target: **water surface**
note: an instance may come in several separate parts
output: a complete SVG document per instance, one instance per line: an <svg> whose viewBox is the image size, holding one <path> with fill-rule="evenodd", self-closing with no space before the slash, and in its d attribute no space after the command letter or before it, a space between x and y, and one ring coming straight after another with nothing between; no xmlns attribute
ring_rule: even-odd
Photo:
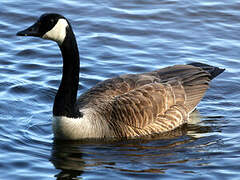
<svg viewBox="0 0 240 180"><path fill-rule="evenodd" d="M146 1L139 0L127 1L69 1L65 0L53 1L10 1L2 0L0 4L1 8L0 15L0 179L11 179L18 180L75 178L80 179L108 179L112 178L125 179L174 179L240 179L240 147L239 122L240 114L239 110L240 102L240 66L239 61L240 53L240 1L196 1L158 0ZM79 88L79 95L102 80L126 73L142 73L175 64L184 64L192 62L201 62L225 68L225 72L212 81L211 87L197 109L193 118L196 122L184 126L169 134L149 139L119 142L54 142L51 127L52 103L60 81L62 64L60 52L57 46L54 42L33 38L16 37L16 32L25 28L32 24L44 12L57 12L67 17L71 21L77 40L80 54L81 68Z"/></svg>

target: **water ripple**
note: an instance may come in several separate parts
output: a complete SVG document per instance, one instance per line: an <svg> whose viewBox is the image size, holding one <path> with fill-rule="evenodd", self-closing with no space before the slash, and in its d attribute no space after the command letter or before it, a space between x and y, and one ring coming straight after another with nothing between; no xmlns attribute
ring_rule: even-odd
<svg viewBox="0 0 240 180"><path fill-rule="evenodd" d="M10 1L2 0L1 4L0 21L0 145L0 179L46 179L67 178L100 179L107 178L134 179L138 178L147 179L172 178L193 179L239 179L239 149L239 101L240 97L238 91L240 87L239 79L240 71L239 59L240 37L240 7L238 1L178 1L174 0L152 1L135 0L131 1L67 1L63 0L55 1ZM138 73L152 70L174 64L183 64L197 61L225 68L225 72L213 81L203 100L198 107L199 112L194 115L190 124L182 127L173 132L157 137L125 142L54 142L51 127L52 105L54 97L60 82L62 64L60 52L56 43L31 37L27 38L16 37L16 32L25 28L32 24L40 14L47 12L59 12L69 18L74 29L79 47L81 66L79 89L79 95L102 80L126 73Z"/></svg>

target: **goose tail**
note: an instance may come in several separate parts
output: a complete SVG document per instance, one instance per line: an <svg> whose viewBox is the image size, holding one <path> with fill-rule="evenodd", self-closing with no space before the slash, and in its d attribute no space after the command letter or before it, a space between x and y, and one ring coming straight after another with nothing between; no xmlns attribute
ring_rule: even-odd
<svg viewBox="0 0 240 180"><path fill-rule="evenodd" d="M209 78L213 79L214 78L223 72L225 69L212 66L202 63L196 62L194 63L187 64L189 65L196 66L194 67L199 67L208 72L209 74L210 72L211 77Z"/></svg>

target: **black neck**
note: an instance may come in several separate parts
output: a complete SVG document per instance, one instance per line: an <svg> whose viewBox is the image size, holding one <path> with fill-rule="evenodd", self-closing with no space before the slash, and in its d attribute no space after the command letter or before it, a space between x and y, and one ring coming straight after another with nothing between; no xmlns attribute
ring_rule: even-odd
<svg viewBox="0 0 240 180"><path fill-rule="evenodd" d="M77 96L78 87L79 79L79 68L80 70L79 54L76 40L73 32L70 26L67 29L67 34L65 38L65 39L61 45L59 45L62 54L63 60L63 71L61 83L56 95L53 108L53 112L54 116L60 116L73 117L78 117L78 113L76 112L75 107Z"/></svg>

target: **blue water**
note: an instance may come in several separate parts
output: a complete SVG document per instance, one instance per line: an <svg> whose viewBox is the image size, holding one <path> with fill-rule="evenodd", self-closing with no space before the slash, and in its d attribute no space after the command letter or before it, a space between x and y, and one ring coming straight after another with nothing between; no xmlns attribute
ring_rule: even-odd
<svg viewBox="0 0 240 180"><path fill-rule="evenodd" d="M123 1L104 0L100 1L71 1L67 0L49 1L37 1L1 0L0 23L0 179L26 180L39 179L108 179L112 178L123 179L231 179L240 179L240 132L240 92L240 2L235 0L210 1L164 0L160 1L156 0L146 1L141 0ZM184 126L169 134L151 139L145 139L123 142L54 142L51 127L52 106L54 97L60 82L62 64L60 52L56 43L36 38L16 37L16 32L25 28L32 24L44 12L57 12L67 17L71 22L77 38L81 60L81 68L79 88L79 95L98 82L121 74L146 72L174 64L184 64L192 62L199 62L206 63L226 69L224 73L212 81L211 86L195 112L192 123Z"/></svg>

